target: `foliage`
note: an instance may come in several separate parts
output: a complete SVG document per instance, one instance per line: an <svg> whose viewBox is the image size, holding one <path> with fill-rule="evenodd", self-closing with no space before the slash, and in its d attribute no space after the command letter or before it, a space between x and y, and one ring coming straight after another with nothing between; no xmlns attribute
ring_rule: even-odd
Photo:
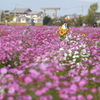
<svg viewBox="0 0 100 100"><path fill-rule="evenodd" d="M77 27L82 26L82 24L84 21L84 16L80 16L75 20L77 21L73 24Z"/></svg>
<svg viewBox="0 0 100 100"><path fill-rule="evenodd" d="M50 23L51 18L49 16L45 16L43 19L43 25L48 25L49 21Z"/></svg>
<svg viewBox="0 0 100 100"><path fill-rule="evenodd" d="M9 10L5 10L4 12L9 12Z"/></svg>
<svg viewBox="0 0 100 100"><path fill-rule="evenodd" d="M7 20L9 22L13 20L14 14L10 14L9 16L5 16L4 20Z"/></svg>
<svg viewBox="0 0 100 100"><path fill-rule="evenodd" d="M98 8L98 3L93 3L95 4L91 4L88 10L88 14L85 16L79 16L76 21L74 25L77 26L82 26L82 23L86 23L88 27L89 26L93 26L94 23L96 23L95 18L95 14Z"/></svg>
<svg viewBox="0 0 100 100"><path fill-rule="evenodd" d="M88 13L89 15L93 14L94 15L98 8L98 3L93 3L95 4L91 4L89 10L88 8Z"/></svg>
<svg viewBox="0 0 100 100"><path fill-rule="evenodd" d="M98 3L93 3L95 4L91 4L89 10L88 8L88 13L85 19L85 21L88 25L89 26L93 26L94 23L96 23L95 18L95 14L98 8Z"/></svg>

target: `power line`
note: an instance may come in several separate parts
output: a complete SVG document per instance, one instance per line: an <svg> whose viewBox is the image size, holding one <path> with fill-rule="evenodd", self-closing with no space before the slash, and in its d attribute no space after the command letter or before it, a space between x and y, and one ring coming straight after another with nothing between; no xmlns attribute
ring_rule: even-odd
<svg viewBox="0 0 100 100"><path fill-rule="evenodd" d="M83 6L78 6L65 8L61 8L61 10L67 10L77 8L81 8L81 11L83 11L83 7L87 7L89 6L85 6L81 5Z"/></svg>
<svg viewBox="0 0 100 100"><path fill-rule="evenodd" d="M81 7L82 14L83 16L83 6L84 8L83 4Z"/></svg>
<svg viewBox="0 0 100 100"><path fill-rule="evenodd" d="M79 8L79 6L75 6L77 7L71 7L60 9L63 10L71 9L75 8Z"/></svg>

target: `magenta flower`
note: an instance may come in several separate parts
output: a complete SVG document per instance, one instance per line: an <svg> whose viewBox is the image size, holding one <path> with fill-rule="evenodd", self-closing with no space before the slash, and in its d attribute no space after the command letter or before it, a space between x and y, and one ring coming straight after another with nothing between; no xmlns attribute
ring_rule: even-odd
<svg viewBox="0 0 100 100"><path fill-rule="evenodd" d="M72 91L77 92L78 90L78 88L76 84L72 84L70 88Z"/></svg>
<svg viewBox="0 0 100 100"><path fill-rule="evenodd" d="M91 91L93 93L94 93L98 90L96 88L92 88Z"/></svg>
<svg viewBox="0 0 100 100"><path fill-rule="evenodd" d="M86 80L82 79L83 80L80 80L79 84L78 82L79 86L84 86L86 84Z"/></svg>
<svg viewBox="0 0 100 100"><path fill-rule="evenodd" d="M96 73L97 71L97 69L93 69L89 72L92 74Z"/></svg>
<svg viewBox="0 0 100 100"><path fill-rule="evenodd" d="M79 82L81 78L80 76L76 76L75 78L74 76L74 81L77 82Z"/></svg>
<svg viewBox="0 0 100 100"><path fill-rule="evenodd" d="M0 100L3 100L4 99L4 95L2 94L0 94Z"/></svg>
<svg viewBox="0 0 100 100"><path fill-rule="evenodd" d="M10 87L8 91L9 94L14 94L15 92L15 88L11 87Z"/></svg>
<svg viewBox="0 0 100 100"><path fill-rule="evenodd" d="M29 71L32 75L33 78L37 78L38 77L40 73L37 71L33 69L30 69Z"/></svg>
<svg viewBox="0 0 100 100"><path fill-rule="evenodd" d="M14 100L14 98L12 97L8 97L8 100Z"/></svg>
<svg viewBox="0 0 100 100"><path fill-rule="evenodd" d="M82 95L78 95L77 98L79 100L85 100L84 96Z"/></svg>
<svg viewBox="0 0 100 100"><path fill-rule="evenodd" d="M54 76L49 77L54 81L58 81L58 77L56 75Z"/></svg>
<svg viewBox="0 0 100 100"><path fill-rule="evenodd" d="M33 81L31 77L27 76L27 78L26 76L24 80L26 84L28 84L32 82Z"/></svg>
<svg viewBox="0 0 100 100"><path fill-rule="evenodd" d="M42 95L42 91L41 90L37 90L35 93L35 95L40 96Z"/></svg>
<svg viewBox="0 0 100 100"><path fill-rule="evenodd" d="M7 72L7 68L3 67L5 68L1 68L0 71L1 74L6 74Z"/></svg>
<svg viewBox="0 0 100 100"><path fill-rule="evenodd" d="M63 99L68 99L68 95L66 94L59 94L59 97Z"/></svg>
<svg viewBox="0 0 100 100"><path fill-rule="evenodd" d="M93 99L93 96L90 94L89 94L86 96L87 100L89 100Z"/></svg>

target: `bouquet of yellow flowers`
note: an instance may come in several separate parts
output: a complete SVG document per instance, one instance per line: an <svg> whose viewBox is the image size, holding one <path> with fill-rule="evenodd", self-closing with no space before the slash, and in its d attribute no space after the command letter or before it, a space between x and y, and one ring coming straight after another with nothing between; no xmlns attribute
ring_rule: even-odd
<svg viewBox="0 0 100 100"><path fill-rule="evenodd" d="M59 29L57 31L56 29L56 34L57 32L60 36L60 38L64 39L66 34L70 31L68 28L64 29L63 30L61 26L57 28Z"/></svg>

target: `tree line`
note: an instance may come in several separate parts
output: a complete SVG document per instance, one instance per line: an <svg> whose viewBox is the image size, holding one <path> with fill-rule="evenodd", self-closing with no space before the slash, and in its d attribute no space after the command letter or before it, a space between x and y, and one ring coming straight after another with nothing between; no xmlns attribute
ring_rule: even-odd
<svg viewBox="0 0 100 100"><path fill-rule="evenodd" d="M88 14L84 16L80 15L79 17L74 19L68 20L67 21L70 25L71 26L78 26L76 27L82 26L82 23L84 23L88 26L92 26L93 24L97 24L96 19L96 13L98 12L96 12L98 8L98 3L94 3L92 4L91 4L88 10ZM52 19L48 16L45 16L43 20L43 25L62 25L65 20L65 16L63 16L59 18Z"/></svg>

